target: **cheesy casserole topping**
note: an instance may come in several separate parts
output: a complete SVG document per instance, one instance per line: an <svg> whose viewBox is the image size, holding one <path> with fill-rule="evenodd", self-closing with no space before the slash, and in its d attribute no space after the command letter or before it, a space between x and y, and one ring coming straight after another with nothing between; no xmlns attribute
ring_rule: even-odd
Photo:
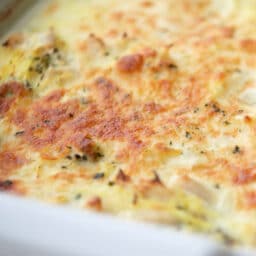
<svg viewBox="0 0 256 256"><path fill-rule="evenodd" d="M53 203L105 212L125 217L152 221L207 233L230 244L256 245L256 0L135 0L131 1L111 0L53 0L45 4L36 15L21 28L5 37L0 48L0 190Z"/></svg>

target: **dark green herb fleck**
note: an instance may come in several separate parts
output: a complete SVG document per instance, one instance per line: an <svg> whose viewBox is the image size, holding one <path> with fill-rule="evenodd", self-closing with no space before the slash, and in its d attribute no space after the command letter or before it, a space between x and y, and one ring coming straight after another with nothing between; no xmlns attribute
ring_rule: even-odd
<svg viewBox="0 0 256 256"><path fill-rule="evenodd" d="M32 90L32 86L30 82L27 80L26 79L25 86L28 90Z"/></svg>
<svg viewBox="0 0 256 256"><path fill-rule="evenodd" d="M83 155L82 158L83 161L86 161L87 160L87 156L85 155Z"/></svg>
<svg viewBox="0 0 256 256"><path fill-rule="evenodd" d="M75 195L75 199L78 200L83 196L81 195L83 194L79 193Z"/></svg>
<svg viewBox="0 0 256 256"><path fill-rule="evenodd" d="M59 49L55 47L54 49L53 47L53 53L55 53L59 52Z"/></svg>
<svg viewBox="0 0 256 256"><path fill-rule="evenodd" d="M232 152L233 154L240 153L240 147L237 145L236 145L233 150Z"/></svg>
<svg viewBox="0 0 256 256"><path fill-rule="evenodd" d="M82 156L78 154L76 154L74 155L76 160L81 160L82 158Z"/></svg>
<svg viewBox="0 0 256 256"><path fill-rule="evenodd" d="M187 130L185 133L185 137L189 139L191 139L191 135Z"/></svg>
<svg viewBox="0 0 256 256"><path fill-rule="evenodd" d="M95 152L94 155L95 160L99 160L97 159L101 158L105 156L100 152Z"/></svg>
<svg viewBox="0 0 256 256"><path fill-rule="evenodd" d="M218 113L222 111L221 110L216 104L212 104L212 106L214 110L214 112Z"/></svg>
<svg viewBox="0 0 256 256"><path fill-rule="evenodd" d="M178 68L177 65L176 65L172 63L170 63L169 65L168 63L168 68L173 69L177 69Z"/></svg>
<svg viewBox="0 0 256 256"><path fill-rule="evenodd" d="M19 131L15 133L15 136L18 136L24 134L24 131Z"/></svg>
<svg viewBox="0 0 256 256"><path fill-rule="evenodd" d="M193 112L196 113L199 111L199 108L197 108L199 107L195 108Z"/></svg>
<svg viewBox="0 0 256 256"><path fill-rule="evenodd" d="M104 178L104 173L97 173L92 177L95 179L99 179Z"/></svg>
<svg viewBox="0 0 256 256"><path fill-rule="evenodd" d="M109 181L108 184L110 186L112 186L116 184L112 181Z"/></svg>
<svg viewBox="0 0 256 256"><path fill-rule="evenodd" d="M157 184L161 184L162 185L161 179L160 178L157 172L155 171L153 171L154 175L154 178L152 180L153 183Z"/></svg>
<svg viewBox="0 0 256 256"><path fill-rule="evenodd" d="M220 186L217 182L215 185L216 190L217 189L221 188L220 187Z"/></svg>

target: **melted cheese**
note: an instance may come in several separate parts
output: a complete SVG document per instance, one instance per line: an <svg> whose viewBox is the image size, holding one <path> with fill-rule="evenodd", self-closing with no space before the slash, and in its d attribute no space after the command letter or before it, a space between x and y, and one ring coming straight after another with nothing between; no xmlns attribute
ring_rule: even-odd
<svg viewBox="0 0 256 256"><path fill-rule="evenodd" d="M194 230L212 234L228 243L256 245L256 160L255 128L256 80L256 0L229 0L165 1L141 0L131 1L107 0L91 0L85 1L53 0L45 3L30 21L25 22L22 27L5 38L1 47L0 78L0 190L9 191L53 203L66 204L74 207L91 209L128 217L187 227Z"/></svg>

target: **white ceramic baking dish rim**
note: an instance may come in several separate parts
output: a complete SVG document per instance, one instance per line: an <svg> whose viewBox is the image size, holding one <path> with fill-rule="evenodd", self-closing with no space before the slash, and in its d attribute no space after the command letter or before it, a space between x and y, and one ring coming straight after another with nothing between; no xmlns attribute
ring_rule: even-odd
<svg viewBox="0 0 256 256"><path fill-rule="evenodd" d="M209 239L201 235L190 234L183 231L176 231L169 227L165 227L128 220L124 220L104 214L98 214L87 211L72 209L68 207L54 206L28 199L0 193L0 247L1 255L7 256L9 250L15 246L17 253L9 255L35 256L47 256L51 255L58 256L63 256L67 255L74 256L141 256L145 255L150 256L168 256L175 255L184 256L216 256L221 255L225 256L242 255L255 255L255 253L249 251L232 251L223 247ZM2 254L7 240L10 247L5 248L6 252ZM22 254L23 249L26 253Z"/></svg>

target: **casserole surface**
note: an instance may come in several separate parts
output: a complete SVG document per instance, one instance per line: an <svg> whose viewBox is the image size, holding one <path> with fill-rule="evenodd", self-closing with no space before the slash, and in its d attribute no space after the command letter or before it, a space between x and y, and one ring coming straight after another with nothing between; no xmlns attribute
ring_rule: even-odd
<svg viewBox="0 0 256 256"><path fill-rule="evenodd" d="M48 4L22 28L6 37L1 45L0 76L1 81L0 92L0 190L15 193L49 202L100 211L131 218L147 220L209 233L229 244L241 243L255 245L256 214L255 169L255 106L256 102L255 71L256 38L255 21L256 1L199 1L131 1L127 3L115 0L101 1L97 0L79 1L55 0Z"/></svg>

